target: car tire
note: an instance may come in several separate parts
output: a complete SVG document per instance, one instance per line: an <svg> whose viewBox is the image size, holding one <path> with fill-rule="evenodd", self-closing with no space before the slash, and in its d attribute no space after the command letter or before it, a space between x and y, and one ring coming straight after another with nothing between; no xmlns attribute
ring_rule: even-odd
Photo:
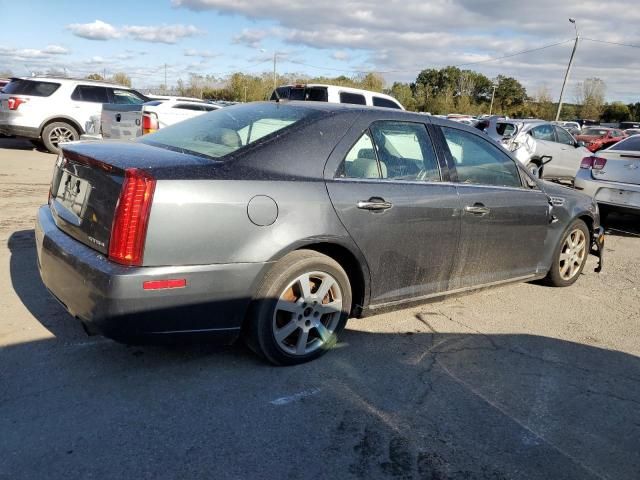
<svg viewBox="0 0 640 480"><path fill-rule="evenodd" d="M575 219L565 231L554 253L553 262L551 267L545 279L545 283L551 286L558 287L566 287L571 285L576 282L585 266L590 250L590 233L588 228L583 220Z"/></svg>
<svg viewBox="0 0 640 480"><path fill-rule="evenodd" d="M310 361L324 354L335 345L337 337L344 328L351 309L352 295L349 279L343 268L332 258L311 250L298 250L288 254L276 263L265 276L253 300L244 326L243 337L252 350L275 365L294 365Z"/></svg>
<svg viewBox="0 0 640 480"><path fill-rule="evenodd" d="M79 139L79 133L75 127L65 122L54 122L45 126L42 132L42 141L45 147L49 152L57 154L60 150L59 144L68 141L74 141Z"/></svg>
<svg viewBox="0 0 640 480"><path fill-rule="evenodd" d="M36 150L41 150L45 149L44 143L39 139L31 139L30 142Z"/></svg>

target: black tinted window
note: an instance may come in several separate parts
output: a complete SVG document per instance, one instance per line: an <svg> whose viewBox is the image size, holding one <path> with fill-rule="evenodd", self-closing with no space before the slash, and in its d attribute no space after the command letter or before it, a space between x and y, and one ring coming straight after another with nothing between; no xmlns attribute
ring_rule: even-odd
<svg viewBox="0 0 640 480"><path fill-rule="evenodd" d="M395 102L391 100L385 98L374 96L373 97L373 104L374 106L390 108L400 109L400 106Z"/></svg>
<svg viewBox="0 0 640 480"><path fill-rule="evenodd" d="M37 81L16 79L12 81L3 88L3 93L9 94L26 95L45 97L52 95L59 87L60 83Z"/></svg>
<svg viewBox="0 0 640 480"><path fill-rule="evenodd" d="M496 125L496 130L499 135L504 136L512 135L514 134L516 130L516 126L511 123L499 122Z"/></svg>
<svg viewBox="0 0 640 480"><path fill-rule="evenodd" d="M96 86L78 85L74 91L71 96L72 99L78 101L82 101L98 103L109 103L107 89L108 88Z"/></svg>
<svg viewBox="0 0 640 480"><path fill-rule="evenodd" d="M342 103L353 104L366 105L366 100L364 96L360 94L351 93L347 92L340 92L340 102Z"/></svg>
<svg viewBox="0 0 640 480"><path fill-rule="evenodd" d="M516 187L522 187L520 176L514 161L497 147L479 136L455 128L442 127L448 148L455 163L459 181L463 183Z"/></svg>
<svg viewBox="0 0 640 480"><path fill-rule="evenodd" d="M613 146L609 148L609 150L628 151L640 151L640 135L634 135L617 143Z"/></svg>

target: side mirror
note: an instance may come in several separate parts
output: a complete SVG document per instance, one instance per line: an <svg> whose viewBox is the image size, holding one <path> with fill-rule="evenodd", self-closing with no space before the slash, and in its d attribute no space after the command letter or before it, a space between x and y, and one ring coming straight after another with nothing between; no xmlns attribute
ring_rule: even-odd
<svg viewBox="0 0 640 480"><path fill-rule="evenodd" d="M548 155L544 155L540 157L539 158L541 165L545 165L552 161L553 157Z"/></svg>

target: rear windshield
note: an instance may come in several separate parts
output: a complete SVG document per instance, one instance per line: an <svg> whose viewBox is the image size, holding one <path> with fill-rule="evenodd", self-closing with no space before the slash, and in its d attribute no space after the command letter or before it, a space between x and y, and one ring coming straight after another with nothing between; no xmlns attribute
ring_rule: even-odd
<svg viewBox="0 0 640 480"><path fill-rule="evenodd" d="M290 86L285 86L283 87L278 87L271 96L271 100L276 100L276 91L278 98L283 99L305 101L317 101L328 102L328 92L326 87L310 87L302 86L298 87Z"/></svg>
<svg viewBox="0 0 640 480"><path fill-rule="evenodd" d="M504 136L512 135L514 134L516 130L516 126L511 123L499 122L496 125L496 130L499 135Z"/></svg>
<svg viewBox="0 0 640 480"><path fill-rule="evenodd" d="M296 106L286 105L275 103L250 104L220 109L173 125L162 129L155 133L141 137L138 141L176 151L214 158L220 158L273 133L286 129L306 118L311 118L320 115L319 111L313 109Z"/></svg>
<svg viewBox="0 0 640 480"><path fill-rule="evenodd" d="M603 129L587 128L589 129L585 129L582 133L583 135L596 136L605 136L608 132L608 130Z"/></svg>
<svg viewBox="0 0 640 480"><path fill-rule="evenodd" d="M12 81L2 89L5 94L26 95L43 97L47 97L51 95L60 87L59 83L58 83L17 79Z"/></svg>
<svg viewBox="0 0 640 480"><path fill-rule="evenodd" d="M610 150L627 151L636 151L640 152L640 135L634 135L617 143L608 149Z"/></svg>

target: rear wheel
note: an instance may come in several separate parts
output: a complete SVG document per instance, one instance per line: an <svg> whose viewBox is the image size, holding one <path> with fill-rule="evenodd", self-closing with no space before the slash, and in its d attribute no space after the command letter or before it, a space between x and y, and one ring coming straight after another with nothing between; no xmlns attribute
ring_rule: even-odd
<svg viewBox="0 0 640 480"><path fill-rule="evenodd" d="M564 287L572 285L578 278L586 263L590 248L590 233L587 226L584 221L578 219L574 221L566 231L561 240L554 254L554 261L550 270L545 280L549 285L559 287Z"/></svg>
<svg viewBox="0 0 640 480"><path fill-rule="evenodd" d="M47 150L52 153L59 153L61 144L65 142L74 141L79 139L79 134L75 127L65 122L54 122L44 127L42 134L42 140Z"/></svg>
<svg viewBox="0 0 640 480"><path fill-rule="evenodd" d="M294 365L314 359L325 353L335 345L338 334L344 329L351 307L351 288L348 277L340 265L332 258L314 251L302 250L290 253L277 262L265 278L255 297L245 328L245 338L250 348L276 365Z"/></svg>

